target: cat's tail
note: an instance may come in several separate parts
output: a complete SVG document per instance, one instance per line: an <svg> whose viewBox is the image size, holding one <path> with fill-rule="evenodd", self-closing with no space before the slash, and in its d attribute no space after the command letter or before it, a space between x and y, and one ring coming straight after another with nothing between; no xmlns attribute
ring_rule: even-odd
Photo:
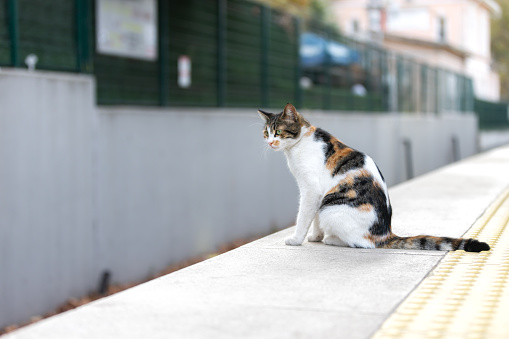
<svg viewBox="0 0 509 339"><path fill-rule="evenodd" d="M443 250L448 251L463 250L469 252L474 252L489 251L490 247L488 244L474 239L454 238L442 237L426 236L400 237L393 234L376 247L392 249L404 249L427 250Z"/></svg>

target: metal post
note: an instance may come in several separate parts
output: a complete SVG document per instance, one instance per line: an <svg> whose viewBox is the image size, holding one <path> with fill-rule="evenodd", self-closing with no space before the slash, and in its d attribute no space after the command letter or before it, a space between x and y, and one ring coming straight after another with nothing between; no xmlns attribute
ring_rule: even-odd
<svg viewBox="0 0 509 339"><path fill-rule="evenodd" d="M92 65L90 61L89 31L90 28L89 23L89 11L90 5L89 0L75 0L76 12L76 58L76 67L78 72L92 72Z"/></svg>
<svg viewBox="0 0 509 339"><path fill-rule="evenodd" d="M331 109L331 89L332 85L331 66L331 56L327 54L326 55L325 68L324 72L326 80L324 93L323 100L324 100L323 105L323 109L326 110ZM331 37L329 26L325 28L326 38L326 42L330 41Z"/></svg>
<svg viewBox="0 0 509 339"><path fill-rule="evenodd" d="M455 135L453 135L451 139L452 144L453 162L459 161L461 159L460 154L460 149L459 140L457 136Z"/></svg>
<svg viewBox="0 0 509 339"><path fill-rule="evenodd" d="M356 101L356 99L353 94L351 89L353 85L352 68L350 63L349 65L345 67L346 75L345 73L346 79L346 92L345 90L346 96L346 109L349 110L353 110L351 111L357 110Z"/></svg>
<svg viewBox="0 0 509 339"><path fill-rule="evenodd" d="M261 63L260 67L261 71L261 82L260 80L261 88L261 103L262 107L269 107L269 88L270 84L269 73L269 63L270 33L270 29L271 9L264 5L261 5Z"/></svg>
<svg viewBox="0 0 509 339"><path fill-rule="evenodd" d="M19 60L19 44L18 46L19 41L18 22L18 5L17 0L8 0L8 19L10 44L11 50L10 48L11 64L14 67L20 67Z"/></svg>
<svg viewBox="0 0 509 339"><path fill-rule="evenodd" d="M416 76L416 71L415 62L412 58L408 58L405 63L406 64L405 69L406 67L408 88L409 91L407 96L408 98L408 112L416 112L417 97L416 94L416 84L418 80Z"/></svg>
<svg viewBox="0 0 509 339"><path fill-rule="evenodd" d="M462 76L461 79L462 86L461 87L461 108L462 112L467 112L467 95L468 89L467 84L467 80L466 76Z"/></svg>
<svg viewBox="0 0 509 339"><path fill-rule="evenodd" d="M158 56L159 64L158 62L159 70L159 106L168 106L169 87L168 80L168 62L169 24L168 20L169 14L169 2L165 0L159 0L158 13L159 20L158 31Z"/></svg>
<svg viewBox="0 0 509 339"><path fill-rule="evenodd" d="M295 65L295 77L294 81L295 91L295 105L300 108L302 105L302 89L300 85L300 79L302 76L302 69L300 59L300 43L301 27L301 23L298 18L294 18L296 49L295 54L296 58Z"/></svg>
<svg viewBox="0 0 509 339"><path fill-rule="evenodd" d="M368 110L372 112L373 111L374 111L374 84L373 77L374 79L374 71L375 67L373 67L373 49L370 45L366 50L366 59L368 60L368 64L366 66L367 70L368 69L366 81L366 86L368 94L367 96L368 104Z"/></svg>
<svg viewBox="0 0 509 339"><path fill-rule="evenodd" d="M438 87L439 83L438 78L438 69L434 68L433 71L434 79L434 87L433 85L434 93L434 102L433 100L434 105L433 109L435 114L438 114L439 108L439 97L438 99L439 92Z"/></svg>
<svg viewBox="0 0 509 339"><path fill-rule="evenodd" d="M438 114L442 111L442 107L441 88L441 82L439 78L441 77L441 73L439 69L437 67L436 71L435 82L436 102L436 112L434 113Z"/></svg>
<svg viewBox="0 0 509 339"><path fill-rule="evenodd" d="M389 54L389 52L385 52L387 56L388 64L388 76L390 80L389 85L389 112L400 112L398 92L399 86L399 77L396 58L393 54Z"/></svg>
<svg viewBox="0 0 509 339"><path fill-rule="evenodd" d="M227 0L218 0L218 10L217 33L217 104L220 108L225 106L226 89L226 27L227 16L226 18L227 10Z"/></svg>
<svg viewBox="0 0 509 339"><path fill-rule="evenodd" d="M413 159L412 151L412 147L410 139L404 139L403 142L405 158L405 163L407 176L407 180L411 180L414 176Z"/></svg>
<svg viewBox="0 0 509 339"><path fill-rule="evenodd" d="M396 87L397 99L397 103L398 111L401 112L405 111L406 107L405 106L405 93L404 93L402 84L405 82L403 81L404 73L403 62L400 56L396 56L397 70L397 83Z"/></svg>
<svg viewBox="0 0 509 339"><path fill-rule="evenodd" d="M389 77L387 69L387 64L388 60L386 51L379 50L379 68L380 72L379 79L379 88L378 90L381 96L381 109L385 111L389 111L389 104L390 88Z"/></svg>
<svg viewBox="0 0 509 339"><path fill-rule="evenodd" d="M418 112L419 108L419 93L418 93L420 81L418 70L418 64L412 59L413 60L409 60L410 74L411 94L412 92L411 99L411 111L416 112Z"/></svg>
<svg viewBox="0 0 509 339"><path fill-rule="evenodd" d="M476 111L475 110L475 99L474 95L473 82L471 78L468 78L467 84L468 88L467 93L467 111L472 112Z"/></svg>
<svg viewBox="0 0 509 339"><path fill-rule="evenodd" d="M463 81L462 77L459 73L455 73L456 94L456 103L455 103L457 111L462 112L462 97Z"/></svg>
<svg viewBox="0 0 509 339"><path fill-rule="evenodd" d="M418 102L417 111L418 112L422 113L426 111L426 92L427 80L426 75L424 70L425 64L420 64L417 60L416 65L416 73L420 82L417 85L416 93Z"/></svg>
<svg viewBox="0 0 509 339"><path fill-rule="evenodd" d="M102 296L106 294L107 294L110 284L111 273L107 270L104 270L101 275L99 284L98 288L97 293Z"/></svg>

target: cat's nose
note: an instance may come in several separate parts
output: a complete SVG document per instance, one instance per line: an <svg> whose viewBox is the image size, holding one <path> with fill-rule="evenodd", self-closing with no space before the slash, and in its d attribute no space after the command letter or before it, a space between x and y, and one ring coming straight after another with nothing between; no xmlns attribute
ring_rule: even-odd
<svg viewBox="0 0 509 339"><path fill-rule="evenodd" d="M268 143L270 147L271 146L273 145L273 141L269 141Z"/></svg>

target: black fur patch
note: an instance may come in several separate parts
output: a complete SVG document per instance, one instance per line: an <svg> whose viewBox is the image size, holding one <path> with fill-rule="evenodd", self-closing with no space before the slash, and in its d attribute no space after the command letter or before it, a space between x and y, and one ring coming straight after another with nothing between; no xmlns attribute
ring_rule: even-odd
<svg viewBox="0 0 509 339"><path fill-rule="evenodd" d="M343 174L353 169L359 168L359 169L363 167L365 162L365 155L362 153L354 150L338 161L333 171L332 172L332 176L335 176L339 174ZM314 133L314 137L316 141L320 141L325 144L324 148L325 164L331 156L335 153L335 147L340 150L348 147L335 138L329 133L321 128L317 128Z"/></svg>
<svg viewBox="0 0 509 339"><path fill-rule="evenodd" d="M475 239L467 239L464 244L464 250L468 252L474 252L489 251L490 247L487 243L481 242Z"/></svg>
<svg viewBox="0 0 509 339"><path fill-rule="evenodd" d="M291 138L295 139L299 137L301 130L301 124L297 121L292 121L286 120L282 118L284 112L280 112L279 114L274 113L270 113L259 110L267 116L268 120L265 125L264 129L268 126L276 133L277 130L282 130L281 138ZM275 133L274 136L278 136Z"/></svg>
<svg viewBox="0 0 509 339"><path fill-rule="evenodd" d="M334 153L334 146L332 142L331 141L332 137L329 133L322 129L318 128L317 128L314 133L314 139L317 141L321 141L326 144L325 145L324 149L325 155L325 163Z"/></svg>
<svg viewBox="0 0 509 339"><path fill-rule="evenodd" d="M391 213L390 204L388 207L386 196L383 190L380 186L374 185L374 178L362 176L354 179L353 185L348 185L347 183L339 184L335 192L327 194L323 199L320 208L321 210L329 206L340 205L346 205L355 208L365 204L369 204L373 206L377 215L377 219L369 230L371 234L380 236L385 235L391 231L390 225L391 219ZM352 190L357 194L353 197L349 196L348 192Z"/></svg>
<svg viewBox="0 0 509 339"><path fill-rule="evenodd" d="M420 239L420 248L421 250L425 250L426 248L427 243L427 239L423 237L421 238Z"/></svg>
<svg viewBox="0 0 509 339"><path fill-rule="evenodd" d="M365 162L365 155L362 153L354 150L350 153L338 161L332 174L334 176L338 174L343 174L353 169L359 168L359 169L363 167Z"/></svg>
<svg viewBox="0 0 509 339"><path fill-rule="evenodd" d="M324 130L320 128L316 128L315 132L314 133L314 137L316 141L321 141L325 143L329 143L332 136L331 135L331 134Z"/></svg>

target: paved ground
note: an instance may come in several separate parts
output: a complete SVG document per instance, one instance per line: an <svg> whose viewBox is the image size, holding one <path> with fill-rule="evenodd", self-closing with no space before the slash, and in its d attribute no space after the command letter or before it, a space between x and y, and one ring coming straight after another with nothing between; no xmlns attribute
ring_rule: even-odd
<svg viewBox="0 0 509 339"><path fill-rule="evenodd" d="M478 253L459 251L449 252L432 271L392 314L377 333L374 339L385 339L404 338L409 339L446 338L450 339L473 338L509 339L509 326L507 326L507 317L509 313L509 187L490 206L468 231L466 237L481 239L489 244L491 250Z"/></svg>
<svg viewBox="0 0 509 339"><path fill-rule="evenodd" d="M285 246L283 240L293 229L287 229L222 255L126 291L32 325L4 337L8 339L19 338L260 338L369 338L444 256L446 252L387 250L368 250L333 247L315 243L305 243L299 247ZM403 235L428 234L450 236L462 236L490 204L509 184L509 147L503 147L460 162L392 188L390 192L394 212L393 227L396 234Z"/></svg>

